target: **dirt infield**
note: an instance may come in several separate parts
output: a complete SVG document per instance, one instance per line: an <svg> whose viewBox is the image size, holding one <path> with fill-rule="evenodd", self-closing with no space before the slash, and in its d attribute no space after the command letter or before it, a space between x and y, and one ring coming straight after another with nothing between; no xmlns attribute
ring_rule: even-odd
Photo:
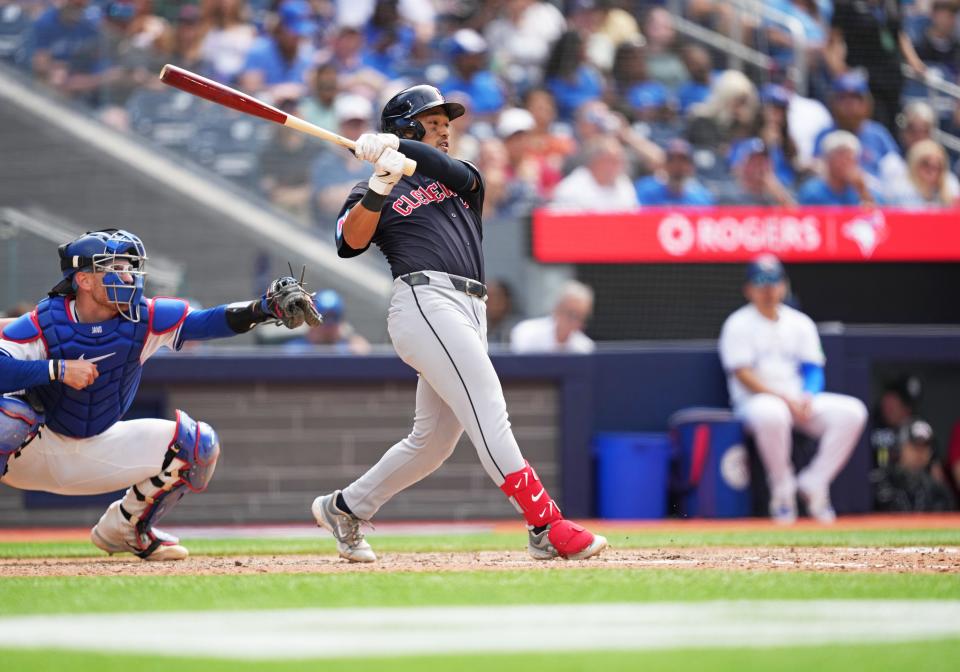
<svg viewBox="0 0 960 672"><path fill-rule="evenodd" d="M754 571L795 571L897 573L960 573L960 547L879 548L771 547L727 548L706 548L622 550L610 549L598 558L577 562L556 561L535 562L522 552L386 553L374 564L352 564L331 555L193 556L182 562L152 563L126 557L53 559L0 559L0 577L80 576L237 575L273 573L328 574L348 572L375 572L499 571L516 570L560 571L583 569L637 569L670 568Z"/></svg>

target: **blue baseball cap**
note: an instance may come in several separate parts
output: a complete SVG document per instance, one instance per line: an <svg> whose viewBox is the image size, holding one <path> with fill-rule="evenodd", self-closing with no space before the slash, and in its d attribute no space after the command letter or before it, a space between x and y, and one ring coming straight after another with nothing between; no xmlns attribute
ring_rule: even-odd
<svg viewBox="0 0 960 672"><path fill-rule="evenodd" d="M752 137L733 144L728 159L731 168L735 168L744 162L748 158L757 154L769 155L769 150L765 142L760 137Z"/></svg>
<svg viewBox="0 0 960 672"><path fill-rule="evenodd" d="M326 323L339 321L342 318L344 310L344 303L342 298L336 290L328 289L315 294L314 303Z"/></svg>
<svg viewBox="0 0 960 672"><path fill-rule="evenodd" d="M278 7L279 19L282 26L288 31L296 35L304 37L313 35L317 29L317 25L312 18L313 14L310 4L305 0L287 0Z"/></svg>
<svg viewBox="0 0 960 672"><path fill-rule="evenodd" d="M859 69L855 69L841 75L834 79L832 85L832 90L834 94L848 94L865 95L869 93L869 86L867 74L863 71Z"/></svg>
<svg viewBox="0 0 960 672"><path fill-rule="evenodd" d="M760 94L762 103L765 104L775 105L781 107L788 107L790 100L790 92L783 85L768 83L762 87Z"/></svg>
<svg viewBox="0 0 960 672"><path fill-rule="evenodd" d="M782 264L777 257L771 254L760 255L748 265L746 275L746 280L748 284L757 285L768 285L777 283L785 280L786 274Z"/></svg>

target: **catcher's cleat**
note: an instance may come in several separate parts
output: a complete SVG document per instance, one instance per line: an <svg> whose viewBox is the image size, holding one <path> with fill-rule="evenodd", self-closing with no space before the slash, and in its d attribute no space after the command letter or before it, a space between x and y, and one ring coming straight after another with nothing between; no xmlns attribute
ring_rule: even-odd
<svg viewBox="0 0 960 672"><path fill-rule="evenodd" d="M539 533L535 533L533 529L529 529L528 551L531 557L536 560L549 560L560 557L570 560L579 560L596 556L608 546L606 538L600 535L594 535L581 526L566 520L561 520L553 523ZM567 553L561 553L554 543L565 549Z"/></svg>
<svg viewBox="0 0 960 672"><path fill-rule="evenodd" d="M352 562L373 562L377 559L375 554L360 529L362 521L358 518L342 511L336 505L336 500L341 491L337 490L330 494L316 498L311 506L311 510L318 525L330 531L337 541L339 556Z"/></svg>
<svg viewBox="0 0 960 672"><path fill-rule="evenodd" d="M91 543L111 555L118 553L131 553L147 561L172 561L185 559L189 554L188 550L179 544L178 538L151 527L145 533L138 533L137 529L127 521L120 510L120 501L114 501L91 531Z"/></svg>

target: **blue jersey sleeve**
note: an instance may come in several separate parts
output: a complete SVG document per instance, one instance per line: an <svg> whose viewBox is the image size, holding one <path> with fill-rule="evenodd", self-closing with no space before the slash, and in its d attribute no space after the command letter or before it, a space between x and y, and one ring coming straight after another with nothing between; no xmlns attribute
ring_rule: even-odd
<svg viewBox="0 0 960 672"><path fill-rule="evenodd" d="M48 384L50 380L49 367L49 360L29 361L22 361L9 356L4 352L0 350L0 394L12 392Z"/></svg>
<svg viewBox="0 0 960 672"><path fill-rule="evenodd" d="M185 318L176 345L176 349L180 348L184 341L195 340L205 340L228 337L237 335L236 331L230 327L226 315L227 305L219 305L211 308L188 313Z"/></svg>

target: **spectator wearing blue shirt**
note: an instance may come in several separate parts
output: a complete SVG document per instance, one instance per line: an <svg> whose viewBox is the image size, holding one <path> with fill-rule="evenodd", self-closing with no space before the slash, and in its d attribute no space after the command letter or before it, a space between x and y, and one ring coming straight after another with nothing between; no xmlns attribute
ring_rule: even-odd
<svg viewBox="0 0 960 672"><path fill-rule="evenodd" d="M762 139L768 150L769 157L778 180L785 185L794 185L797 181L798 151L790 131L788 112L790 101L790 92L781 85L767 84L761 90L761 125L757 135ZM730 163L735 163L736 155L744 141L740 141L731 147Z"/></svg>
<svg viewBox="0 0 960 672"><path fill-rule="evenodd" d="M49 9L37 19L32 28L34 53L31 61L34 74L67 95L86 96L93 95L107 74L109 64L106 58L106 42L102 40L99 9L89 6L89 0L65 0L61 6Z"/></svg>
<svg viewBox="0 0 960 672"><path fill-rule="evenodd" d="M306 328L303 334L284 343L284 349L302 352L316 348L331 350L339 354L367 355L371 350L370 343L344 320L344 301L340 294L332 289L326 289L317 293L314 298L314 303L323 318L321 325Z"/></svg>
<svg viewBox="0 0 960 672"><path fill-rule="evenodd" d="M867 173L875 180L893 164L904 164L896 142L886 127L870 118L873 106L873 102L869 89L866 74L860 70L853 70L836 78L833 83L830 105L834 120L834 125L822 131L815 140L814 155L818 157L823 155L822 142L827 135L838 129L850 132L857 137L861 145L860 164Z"/></svg>
<svg viewBox="0 0 960 672"><path fill-rule="evenodd" d="M285 0L278 8L278 21L271 35L258 38L251 48L239 80L241 90L253 92L262 92L278 85L290 84L303 86L305 91L306 75L312 64L314 51L309 39L316 33L317 26L313 19L311 5L305 0Z"/></svg>
<svg viewBox="0 0 960 672"><path fill-rule="evenodd" d="M544 70L544 80L546 87L553 95L557 105L560 118L565 121L571 121L576 110L585 103L601 98L603 91L603 81L599 73L586 62L583 40L577 32L569 31L560 36L554 44Z"/></svg>
<svg viewBox="0 0 960 672"><path fill-rule="evenodd" d="M638 180L635 185L638 199L642 206L708 206L716 203L713 194L703 185L693 177L694 171L691 146L687 141L678 138L668 142L665 149L666 157L662 171Z"/></svg>
<svg viewBox="0 0 960 672"><path fill-rule="evenodd" d="M820 53L826 44L828 32L829 18L822 15L820 4L815 0L772 0L767 3L788 17L797 21L802 28L805 41L805 48L810 53ZM787 66L793 63L794 45L794 38L785 24L778 21L765 20L766 36L771 46L771 54L781 66Z"/></svg>
<svg viewBox="0 0 960 672"><path fill-rule="evenodd" d="M489 70L488 45L485 39L473 29L461 29L456 31L445 46L445 50L451 60L452 72L438 87L446 93L458 92L467 95L471 99L473 113L479 117L489 117L502 109L505 101L501 85L494 73Z"/></svg>
<svg viewBox="0 0 960 672"><path fill-rule="evenodd" d="M773 168L770 149L760 137L753 137L739 144L731 160L731 170L736 179L735 183L720 194L720 202L726 205L779 206L787 207L796 205L795 199L778 178Z"/></svg>
<svg viewBox="0 0 960 672"><path fill-rule="evenodd" d="M363 57L364 64L376 70L391 79L407 74L410 69L410 60L415 48L416 34L412 26L403 23L400 19L397 0L378 0L374 7L372 17L363 31L365 45Z"/></svg>
<svg viewBox="0 0 960 672"><path fill-rule="evenodd" d="M624 42L616 48L612 69L614 85L619 95L632 111L635 118L640 121L656 121L671 107L671 93L663 83L652 79L648 75L643 45L636 42Z"/></svg>
<svg viewBox="0 0 960 672"><path fill-rule="evenodd" d="M876 205L880 199L866 186L864 174L859 162L859 157L862 150L860 142L857 137L847 131L837 130L824 137L822 142L823 164L823 175L812 178L802 185L798 194L798 200L801 205L824 206L845 206Z"/></svg>
<svg viewBox="0 0 960 672"><path fill-rule="evenodd" d="M709 94L713 75L711 58L709 52L704 48L698 45L689 45L683 48L681 55L685 66L690 76L688 80L679 85L676 91L676 95L681 115L685 115L692 106L705 101Z"/></svg>

